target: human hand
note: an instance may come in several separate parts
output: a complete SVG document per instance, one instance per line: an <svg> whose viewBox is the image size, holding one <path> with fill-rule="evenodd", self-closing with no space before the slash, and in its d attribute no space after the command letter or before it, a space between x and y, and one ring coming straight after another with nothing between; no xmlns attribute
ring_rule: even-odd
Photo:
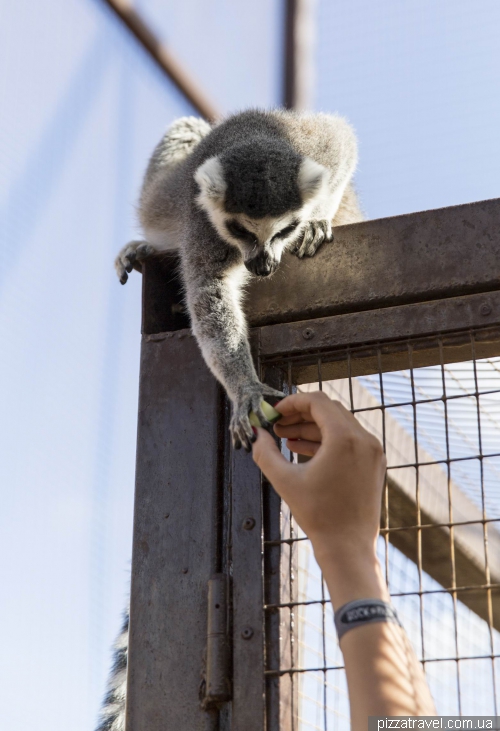
<svg viewBox="0 0 500 731"><path fill-rule="evenodd" d="M362 427L352 414L336 401L332 401L322 392L293 394L274 407L284 415L274 427L277 436L287 439L287 447L294 453L311 456L309 462L293 465L282 455L271 435L260 428L253 448L254 460L289 507L295 519L311 541L329 591L334 611L356 599L379 599L390 603L389 592L376 555L376 539L378 535L386 462L380 442ZM345 634L340 642L344 656L351 709L351 725L354 730L366 728L369 715L434 715L435 707L421 667L402 628L391 623L368 623Z"/></svg>
<svg viewBox="0 0 500 731"><path fill-rule="evenodd" d="M322 392L293 394L274 407L284 416L274 427L276 435L287 440L286 445L292 452L313 457L307 463L292 464L281 454L272 437L262 429L258 429L258 437L253 446L253 459L289 507L296 521L312 542L317 559L321 564L321 556L334 552L346 555L353 551L373 555L380 522L381 500L386 466L386 462L380 442L362 427L352 414L336 401L332 401Z"/></svg>

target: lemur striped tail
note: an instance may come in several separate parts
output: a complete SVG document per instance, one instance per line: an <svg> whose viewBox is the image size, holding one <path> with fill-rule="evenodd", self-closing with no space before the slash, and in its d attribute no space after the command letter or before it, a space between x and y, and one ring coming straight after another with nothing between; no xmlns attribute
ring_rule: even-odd
<svg viewBox="0 0 500 731"><path fill-rule="evenodd" d="M99 725L95 731L125 731L125 716L127 681L128 639L129 621L129 613L127 609L124 619L123 626L114 646L115 651L113 665L108 682L108 689L106 694L101 712Z"/></svg>

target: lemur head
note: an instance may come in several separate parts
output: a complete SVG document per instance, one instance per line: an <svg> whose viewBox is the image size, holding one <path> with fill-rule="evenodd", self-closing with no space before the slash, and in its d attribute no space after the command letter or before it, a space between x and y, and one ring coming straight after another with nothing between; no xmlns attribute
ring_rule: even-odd
<svg viewBox="0 0 500 731"><path fill-rule="evenodd" d="M283 252L297 241L319 197L325 194L328 177L328 170L314 161L295 152L288 142L278 139L263 139L239 144L219 156L209 158L196 170L195 179L200 189L198 203L206 212L221 237L241 251L246 268L256 275L267 276L273 273L278 266Z"/></svg>

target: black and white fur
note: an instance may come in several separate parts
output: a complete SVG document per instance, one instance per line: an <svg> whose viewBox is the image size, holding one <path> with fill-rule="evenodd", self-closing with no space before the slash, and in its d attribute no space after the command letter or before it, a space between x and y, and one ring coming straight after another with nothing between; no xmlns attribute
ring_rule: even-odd
<svg viewBox="0 0 500 731"><path fill-rule="evenodd" d="M190 117L180 119L173 123L153 153L146 172L140 199L139 216L145 240L131 242L117 256L116 267L120 280L124 284L135 262L157 252L175 249L179 251L186 299L193 330L208 366L224 387L233 404L233 413L230 427L234 446L249 449L254 438L248 416L251 409L266 423L260 407L263 397L278 398L283 395L259 381L252 362L241 300L244 286L250 276L268 276L276 270L284 251L288 250L300 257L313 255L321 244L332 240L332 225L357 221L362 217L350 182L357 163L356 138L349 124L341 117L324 114L301 114L284 111L248 111L233 116L212 127L202 120Z"/></svg>
<svg viewBox="0 0 500 731"><path fill-rule="evenodd" d="M332 240L332 226L356 222L363 219L351 182L357 161L356 138L349 124L341 117L324 114L302 114L284 111L248 111L231 117L213 127L198 118L186 117L173 123L153 153L146 172L140 199L139 216L145 240L130 242L118 255L115 264L120 281L124 284L134 264L155 253L175 249L179 251L186 299L194 332L208 366L225 388L233 404L231 430L234 446L249 449L254 438L248 418L251 408L266 422L260 408L261 399L283 395L259 381L252 362L241 300L244 286L250 276L269 276L276 270L284 251L288 250L299 257L313 256L321 244ZM115 661L98 731L125 731L126 668L128 631L128 616L116 645Z"/></svg>
<svg viewBox="0 0 500 731"><path fill-rule="evenodd" d="M96 731L125 731L125 718L127 675L128 645L129 613L127 609L120 634L115 642L113 664L101 713L99 725Z"/></svg>

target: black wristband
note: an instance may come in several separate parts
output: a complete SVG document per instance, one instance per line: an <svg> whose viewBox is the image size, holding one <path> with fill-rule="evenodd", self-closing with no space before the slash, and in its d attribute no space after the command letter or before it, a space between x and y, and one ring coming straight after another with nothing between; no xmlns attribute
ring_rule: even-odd
<svg viewBox="0 0 500 731"><path fill-rule="evenodd" d="M400 622L394 609L391 605L381 600L375 599L362 599L349 602L336 611L334 617L335 625L339 641L344 634L351 629L373 622L393 622L401 626Z"/></svg>

